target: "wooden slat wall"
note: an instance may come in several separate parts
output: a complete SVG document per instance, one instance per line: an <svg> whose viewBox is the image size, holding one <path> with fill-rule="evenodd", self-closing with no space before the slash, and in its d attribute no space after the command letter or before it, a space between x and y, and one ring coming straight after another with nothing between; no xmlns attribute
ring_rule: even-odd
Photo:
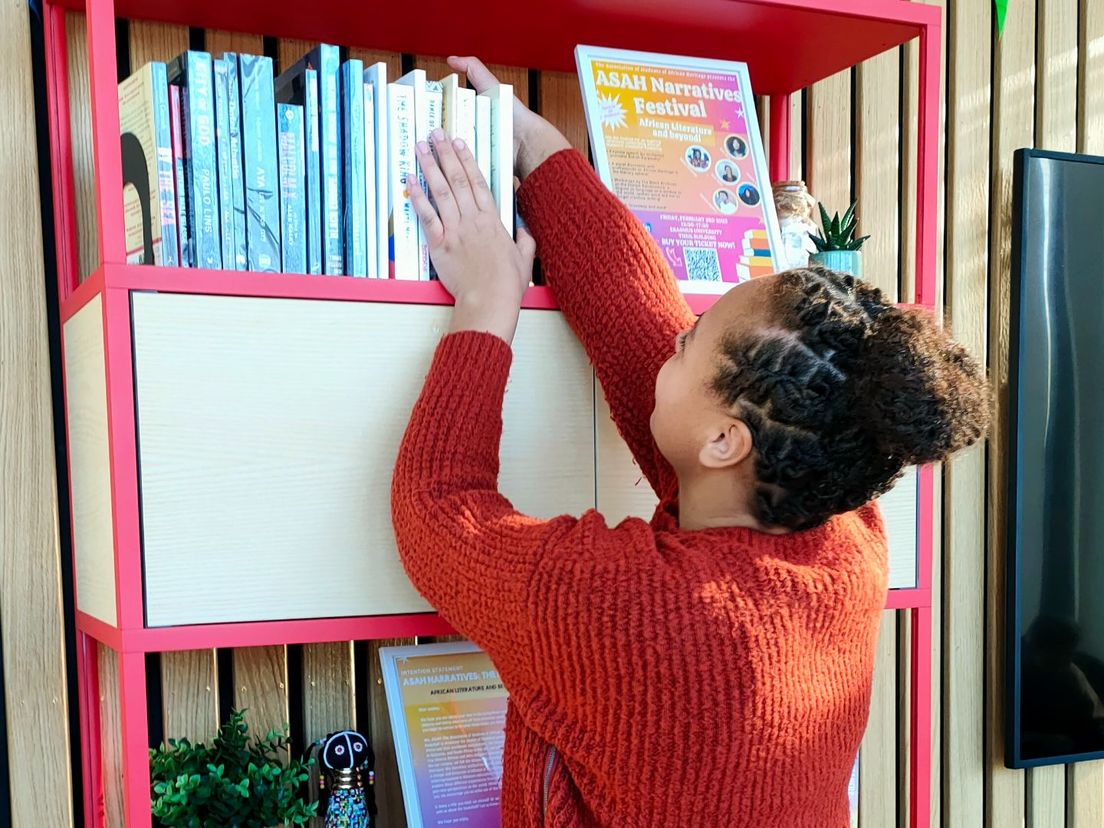
<svg viewBox="0 0 1104 828"><path fill-rule="evenodd" d="M988 451L976 448L946 466L939 509L941 550L935 563L935 660L933 825L992 828L1057 826L1095 828L1104 825L1104 762L1023 772L1004 770L1001 711L1003 496L1011 173L1012 150L1034 144L1055 149L1104 153L1104 5L1094 0L1040 0L1010 3L1004 36L994 38L990 3L923 0L946 10L942 165L939 270L948 322L963 341L991 367L999 412ZM805 177L816 195L835 211L857 197L864 231L875 234L866 251L866 276L892 295L910 296L913 284L917 48L891 52L792 97L792 177ZM306 741L348 724L370 732L377 755L376 793L384 826L405 825L378 660L378 647L405 641L373 642L358 661L349 642L301 647L301 675L290 677L287 647L240 650L232 653L233 704L248 705L258 731L298 718ZM54 772L64 748L64 688L56 622L45 639L16 625L11 614L3 615L9 734L12 752L14 822L42 820L45 806L51 824L68 824L73 809ZM865 828L905 824L907 653L907 615L887 612L881 629L870 729L864 742L860 820ZM168 654L161 658L164 735L207 738L217 724L219 679L214 651ZM80 259L85 273L95 261L83 24L79 15L68 15L77 206L81 221ZM586 130L574 75L542 73L536 77L536 106L585 152ZM190 43L186 27L132 24L129 39L131 67L175 55ZM29 730L18 700L30 697L12 665L14 647L51 653L36 676L40 699L52 700ZM31 590L39 599L37 620L59 617L55 562L42 560L34 576L49 583ZM41 295L12 303L6 291L0 332L42 319ZM21 549L43 534L32 520L9 509L2 514L4 539L18 538ZM208 50L261 51L261 38L214 31L204 33ZM114 730L113 657L100 653L103 727ZM4 610L31 576L11 569L11 555L5 557ZM47 449L50 439L37 415L24 418L19 435ZM368 61L386 60L394 78L402 72L400 54L351 48L350 54ZM286 66L310 46L301 41L276 43L277 66ZM5 477L19 479L48 461L33 453L14 456L19 467ZM522 101L529 100L529 72L503 69ZM25 139L0 142L1 170L11 166ZM34 769L41 738L53 747L49 773ZM447 71L440 59L418 56L411 61L437 77ZM4 12L6 37L26 23L12 6ZM24 227L34 217L22 208L1 226ZM357 711L358 682L369 709ZM20 233L25 244L37 245L37 235ZM118 808L108 787L108 812ZM15 70L4 77L30 81ZM105 771L117 747L109 745ZM57 556L51 537L46 556ZM20 407L40 404L18 397Z"/></svg>

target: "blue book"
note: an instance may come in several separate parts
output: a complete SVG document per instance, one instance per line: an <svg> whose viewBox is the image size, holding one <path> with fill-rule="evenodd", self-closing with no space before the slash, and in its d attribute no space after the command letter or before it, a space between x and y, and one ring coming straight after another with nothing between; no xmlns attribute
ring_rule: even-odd
<svg viewBox="0 0 1104 828"><path fill-rule="evenodd" d="M219 212L221 243L221 258L225 267L232 269L235 255L235 235L233 201L233 188L231 178L231 154L229 144L229 103L228 62L223 59L215 59L213 63L216 112L216 141L218 165Z"/></svg>
<svg viewBox="0 0 1104 828"><path fill-rule="evenodd" d="M223 262L226 269L246 270L248 266L246 235L245 204L242 159L241 126L241 103L239 85L239 66L237 54L228 52L223 55L227 67L230 165L230 181L234 219L234 254L233 263Z"/></svg>
<svg viewBox="0 0 1104 828"><path fill-rule="evenodd" d="M343 141L345 151L343 175L344 199L345 263L347 275L362 277L367 276L366 169L364 119L364 108L363 61L351 58L342 67L341 89L342 93Z"/></svg>
<svg viewBox="0 0 1104 828"><path fill-rule="evenodd" d="M309 69L317 69L319 89L319 122L320 168L322 199L322 228L323 272L332 276L345 273L342 216L342 172L340 94L339 90L340 56L338 47L324 43L310 51L283 74L297 74Z"/></svg>
<svg viewBox="0 0 1104 828"><path fill-rule="evenodd" d="M271 58L241 54L239 58L239 77L241 97L244 186L246 210L246 233L248 266L250 271L279 272L281 261L280 238L279 183L275 113L273 65Z"/></svg>
<svg viewBox="0 0 1104 828"><path fill-rule="evenodd" d="M189 50L176 57L167 67L168 82L181 87L187 201L192 213L189 220L190 239L193 252L192 261L197 268L220 269L222 264L218 200L217 155L215 132L215 108L212 57L207 53Z"/></svg>
<svg viewBox="0 0 1104 828"><path fill-rule="evenodd" d="M304 68L300 63L298 73L294 69L283 72L276 80L276 98L278 102L301 105L303 109L306 177L307 272L314 275L323 273L323 214L320 160L319 119L319 96L318 73L316 69Z"/></svg>
<svg viewBox="0 0 1104 828"><path fill-rule="evenodd" d="M306 273L306 229L303 106L281 103L277 107L277 127L279 152L283 272L290 273Z"/></svg>

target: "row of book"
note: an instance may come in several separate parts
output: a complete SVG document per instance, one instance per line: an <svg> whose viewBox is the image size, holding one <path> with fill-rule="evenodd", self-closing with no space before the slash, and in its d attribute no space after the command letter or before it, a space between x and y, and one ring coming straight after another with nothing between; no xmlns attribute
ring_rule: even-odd
<svg viewBox="0 0 1104 828"><path fill-rule="evenodd" d="M505 228L514 232L512 87L506 84L482 94L461 86L455 73L439 81L427 79L424 70L414 70L389 83L385 62L366 67L359 58L341 61L339 47L322 44L276 78L270 57L226 53L220 59L199 51L187 51L168 63L150 62L119 84L119 96L127 262L184 267L422 280L432 278L428 249L405 186L406 175L419 174L414 147L439 127L469 144L495 197Z"/></svg>

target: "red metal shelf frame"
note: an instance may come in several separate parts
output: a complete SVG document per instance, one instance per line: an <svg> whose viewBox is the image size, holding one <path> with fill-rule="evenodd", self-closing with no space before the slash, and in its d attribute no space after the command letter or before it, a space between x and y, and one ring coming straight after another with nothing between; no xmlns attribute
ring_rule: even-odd
<svg viewBox="0 0 1104 828"><path fill-rule="evenodd" d="M451 630L434 614L145 628L143 620L129 297L134 290L444 305L451 300L439 284L143 267L125 265L115 43L115 17L332 42L427 55L443 55L463 48L493 63L572 72L575 43L744 60L749 66L754 90L770 97L770 170L773 180L790 178L790 94L895 46L918 39L919 53L915 304L936 307L936 228L941 11L937 7L900 0L758 0L542 0L521 5L514 0L480 0L464 5L441 0L424 0L415 26L402 3L353 4L343 0L314 0L308 9L293 0L46 0L45 5L47 78L59 291L63 321L96 295L103 301L118 623L113 627L78 611L77 654L86 825L104 825L104 798L96 641L117 651L125 824L150 825L145 653L171 650L443 634ZM920 470L917 588L889 592L886 607L911 612L909 815L912 828L929 825L931 697L931 557L933 545L934 471L926 466ZM99 267L80 283L65 27L67 10L86 15ZM535 287L525 295L526 308L555 309L554 299L547 288ZM692 296L688 302L700 314L714 297Z"/></svg>

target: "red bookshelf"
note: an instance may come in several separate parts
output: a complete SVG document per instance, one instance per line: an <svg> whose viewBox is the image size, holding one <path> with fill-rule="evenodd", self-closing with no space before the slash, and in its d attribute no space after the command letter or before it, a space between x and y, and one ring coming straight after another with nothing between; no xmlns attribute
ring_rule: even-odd
<svg viewBox="0 0 1104 828"><path fill-rule="evenodd" d="M91 303L99 301L104 374L106 449L109 462L110 525L103 530L114 586L113 621L79 610L77 644L87 825L103 825L101 760L103 748L98 718L99 681L94 646L96 641L118 652L125 823L136 826L150 823L145 653L176 650L448 634L447 624L428 613L148 626L140 519L132 301L138 293L426 306L449 304L449 296L439 284L134 266L125 264L119 151L115 19L126 18L433 55L465 50L495 63L571 72L576 43L744 60L749 64L753 89L770 97L770 165L773 179L788 178L790 94L902 43L919 40L916 295L906 300L934 308L935 278L940 16L938 7L896 0L823 0L814 6L801 0L573 0L523 4L498 0L459 4L433 0L422 3L414 26L403 3L379 3L370 8L340 0L316 0L307 6L290 0L60 0L45 3L48 91L62 339L76 338L73 321ZM933 471L920 469L916 587L890 591L886 608L909 610L912 626L910 680L910 825L929 825L931 694L931 559L933 543ZM65 21L67 11L86 15L99 265L84 281L80 280ZM526 309L555 311L555 300L547 287L533 287L525 296ZM66 378L66 416L72 444L77 396L88 394ZM74 531L75 570L89 565ZM690 305L699 313L711 305L711 296L691 296ZM80 457L70 452L70 487Z"/></svg>

